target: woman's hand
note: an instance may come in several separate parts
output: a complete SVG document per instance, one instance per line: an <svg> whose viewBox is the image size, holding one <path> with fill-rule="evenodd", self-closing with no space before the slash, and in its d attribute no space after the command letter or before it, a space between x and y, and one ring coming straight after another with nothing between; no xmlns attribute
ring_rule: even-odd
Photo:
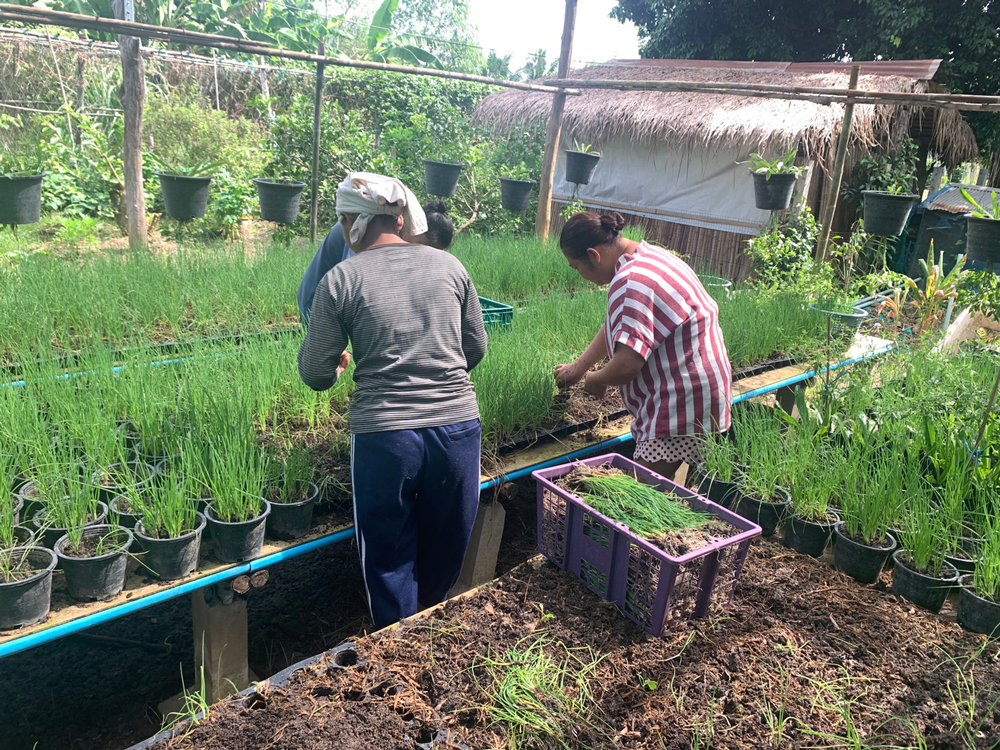
<svg viewBox="0 0 1000 750"><path fill-rule="evenodd" d="M345 350L341 355L339 363L336 372L338 378L347 370L350 365L351 360L349 352Z"/></svg>
<svg viewBox="0 0 1000 750"><path fill-rule="evenodd" d="M587 394L597 399L602 399L607 391L608 386L601 382L598 376L601 371L587 373L584 385L584 389Z"/></svg>
<svg viewBox="0 0 1000 750"><path fill-rule="evenodd" d="M586 373L586 368L582 366L579 360L570 363L562 364L557 366L554 371L554 376L557 386L564 389L581 381Z"/></svg>

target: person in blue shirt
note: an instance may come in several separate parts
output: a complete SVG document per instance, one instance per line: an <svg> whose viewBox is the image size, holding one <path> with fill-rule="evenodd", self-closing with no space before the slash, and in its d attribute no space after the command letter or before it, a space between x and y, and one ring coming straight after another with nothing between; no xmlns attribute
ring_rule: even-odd
<svg viewBox="0 0 1000 750"><path fill-rule="evenodd" d="M307 324L315 293L321 279L337 264L355 255L345 241L342 224L338 222L330 231L323 241L304 274L297 291L297 298L302 324ZM426 245L442 250L447 249L451 244L454 234L453 224L447 212L447 205L442 201L432 201L423 205L428 228L426 232L417 236L403 236L408 242Z"/></svg>

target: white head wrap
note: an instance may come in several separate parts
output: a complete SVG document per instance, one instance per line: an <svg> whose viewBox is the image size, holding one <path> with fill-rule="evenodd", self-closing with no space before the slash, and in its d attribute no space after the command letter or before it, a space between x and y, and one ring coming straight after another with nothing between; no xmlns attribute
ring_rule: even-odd
<svg viewBox="0 0 1000 750"><path fill-rule="evenodd" d="M338 213L357 214L357 218L351 227L350 238L353 243L359 243L366 231L372 217L378 215L402 215L404 219L403 229L411 236L420 235L427 231L426 216L415 196L399 179L371 173L355 172L349 174L338 187L336 194L336 209Z"/></svg>

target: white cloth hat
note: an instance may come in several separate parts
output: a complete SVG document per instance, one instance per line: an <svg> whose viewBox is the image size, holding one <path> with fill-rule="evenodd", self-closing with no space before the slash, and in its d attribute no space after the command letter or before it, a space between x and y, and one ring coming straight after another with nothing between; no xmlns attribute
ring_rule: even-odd
<svg viewBox="0 0 1000 750"><path fill-rule="evenodd" d="M350 229L350 238L355 245L364 236L371 218L377 215L402 215L404 219L404 229L411 237L427 232L427 224L424 212L412 191L398 179L377 174L361 172L349 173L336 190L336 211L340 213L359 215Z"/></svg>

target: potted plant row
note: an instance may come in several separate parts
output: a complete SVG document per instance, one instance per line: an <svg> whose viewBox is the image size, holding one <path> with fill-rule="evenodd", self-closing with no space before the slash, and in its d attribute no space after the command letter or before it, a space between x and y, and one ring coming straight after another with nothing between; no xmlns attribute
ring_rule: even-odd
<svg viewBox="0 0 1000 750"><path fill-rule="evenodd" d="M784 155L770 161L758 153L750 153L747 163L754 182L755 205L758 209L776 211L785 210L789 208L793 194L796 180L806 168L794 165L798 150L791 145Z"/></svg>

